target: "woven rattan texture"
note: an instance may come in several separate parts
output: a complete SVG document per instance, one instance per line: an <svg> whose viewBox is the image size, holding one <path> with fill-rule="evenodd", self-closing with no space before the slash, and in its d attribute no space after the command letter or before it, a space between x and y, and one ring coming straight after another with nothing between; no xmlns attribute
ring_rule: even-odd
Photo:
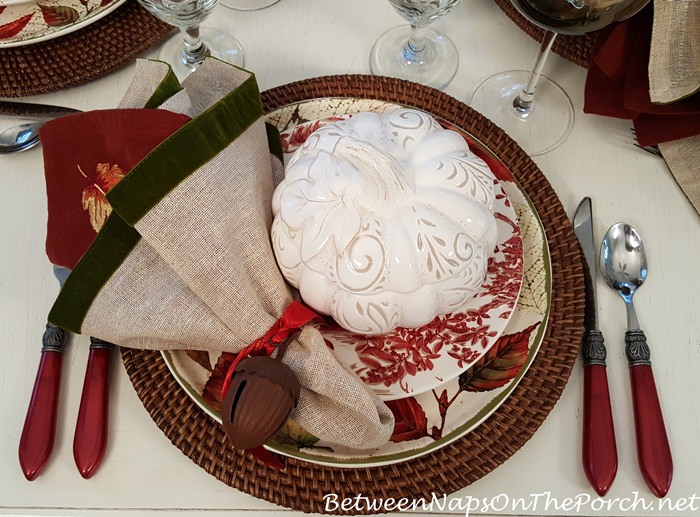
<svg viewBox="0 0 700 517"><path fill-rule="evenodd" d="M135 0L130 0L103 18L79 30L51 40L30 45L0 49L0 97L18 97L41 94L79 85L98 78L132 61L143 52L164 38L173 28L149 15Z"/></svg>
<svg viewBox="0 0 700 517"><path fill-rule="evenodd" d="M562 205L549 183L530 158L500 129L464 104L442 92L404 81L373 76L334 76L305 80L263 92L263 101L268 112L290 103L318 97L344 96L385 100L423 109L458 125L479 138L499 156L516 176L532 200L545 227L552 260L553 285L551 314L540 352L514 392L492 416L468 435L426 456L394 465L362 468L341 468L315 465L294 459L284 458L285 470L275 470L258 463L248 454L230 447L221 427L196 406L172 377L159 352L123 350L123 360L133 385L155 423L176 446L195 463L224 483L255 496L286 507L307 512L323 512L323 495L333 492L342 497L353 497L360 493L371 498L400 497L416 498L453 493L486 475L513 455L535 432L552 409L567 381L576 357L582 332L584 302L582 265L577 244Z"/></svg>
<svg viewBox="0 0 700 517"><path fill-rule="evenodd" d="M580 36L558 35L555 40L552 49L556 53L568 60L587 69L591 58L593 45L595 41L595 35L592 34ZM521 29L527 34L538 41L542 40L545 30L531 23L518 12L509 0L495 0L498 5L505 14Z"/></svg>

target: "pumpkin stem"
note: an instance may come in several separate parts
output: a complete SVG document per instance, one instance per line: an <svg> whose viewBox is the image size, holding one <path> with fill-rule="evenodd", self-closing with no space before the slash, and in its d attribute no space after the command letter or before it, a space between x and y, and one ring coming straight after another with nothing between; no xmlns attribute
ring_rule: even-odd
<svg viewBox="0 0 700 517"><path fill-rule="evenodd" d="M350 137L345 137L338 141L334 150L337 155L353 164L364 176L367 180L369 189L363 190L362 203L375 208L385 207L392 210L398 205L410 199L414 189L409 185L398 161L388 154L369 143L360 141Z"/></svg>

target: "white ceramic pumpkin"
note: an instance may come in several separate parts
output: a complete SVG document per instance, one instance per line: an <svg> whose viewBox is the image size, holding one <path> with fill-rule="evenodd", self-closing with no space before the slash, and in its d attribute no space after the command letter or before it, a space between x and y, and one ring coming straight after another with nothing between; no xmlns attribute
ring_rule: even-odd
<svg viewBox="0 0 700 517"><path fill-rule="evenodd" d="M288 282L299 289L302 299L317 312L330 315L344 328L360 334L382 334L398 327L417 327L430 322L436 315L458 312L482 284L497 237L496 221L492 212L496 180L486 163L471 152L463 138L455 132L443 129L430 115L411 109L401 109L388 113L359 113L346 120L326 124L311 134L286 165L285 178L274 191L273 206L272 244L279 266Z"/></svg>

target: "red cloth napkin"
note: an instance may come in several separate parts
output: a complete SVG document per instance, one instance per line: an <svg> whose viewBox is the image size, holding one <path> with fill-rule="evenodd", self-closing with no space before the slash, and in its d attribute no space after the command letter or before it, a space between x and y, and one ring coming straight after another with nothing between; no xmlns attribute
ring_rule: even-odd
<svg viewBox="0 0 700 517"><path fill-rule="evenodd" d="M48 220L46 250L48 257L52 263L73 269L76 264L93 241L98 231L111 210L104 195L155 147L171 134L191 119L187 116L163 110L151 109L113 109L82 113L53 120L44 125L39 132L43 149L48 205Z"/></svg>
<svg viewBox="0 0 700 517"><path fill-rule="evenodd" d="M700 134L700 93L667 105L654 104L650 101L648 68L654 6L650 5L628 20L598 33L594 46L585 85L584 112L588 113L633 120L637 138L640 145L652 145Z"/></svg>

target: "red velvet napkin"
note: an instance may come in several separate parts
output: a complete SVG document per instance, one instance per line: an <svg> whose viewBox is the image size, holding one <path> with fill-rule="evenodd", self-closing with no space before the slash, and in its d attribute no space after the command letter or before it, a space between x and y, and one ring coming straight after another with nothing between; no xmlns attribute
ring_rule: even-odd
<svg viewBox="0 0 700 517"><path fill-rule="evenodd" d="M652 145L700 134L700 93L667 105L653 104L650 99L648 69L650 45L653 20L653 7L651 4L628 20L598 33L588 71L585 88L584 112L589 113L633 120L637 138L640 145Z"/></svg>
<svg viewBox="0 0 700 517"><path fill-rule="evenodd" d="M171 134L191 119L187 116L163 110L151 109L113 109L82 113L53 120L44 125L40 131L43 151L48 203L48 219L46 251L51 262L72 269L93 241L111 210L104 195L154 148Z"/></svg>

